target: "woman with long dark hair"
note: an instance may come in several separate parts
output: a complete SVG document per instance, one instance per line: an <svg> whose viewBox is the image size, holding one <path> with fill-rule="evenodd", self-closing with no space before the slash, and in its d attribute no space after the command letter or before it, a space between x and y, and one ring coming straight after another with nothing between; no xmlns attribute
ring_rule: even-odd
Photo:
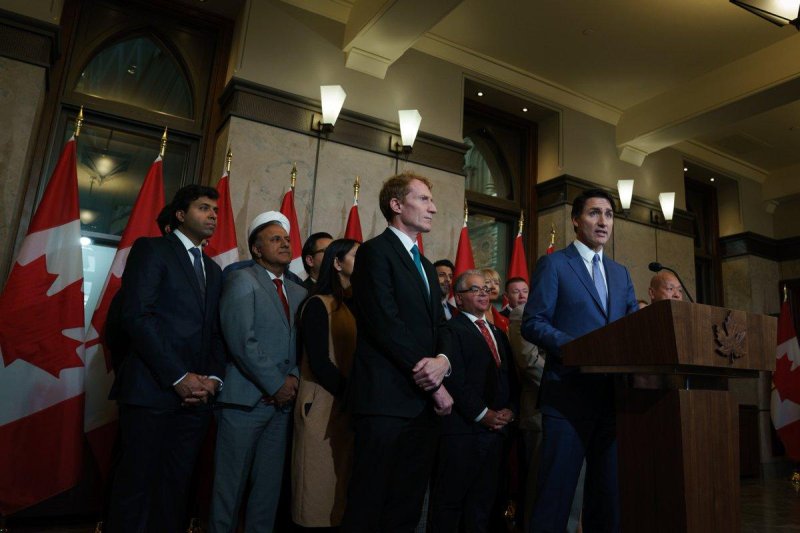
<svg viewBox="0 0 800 533"><path fill-rule="evenodd" d="M320 268L320 276L312 294L301 308L300 321L303 355L300 368L301 377L295 406L294 445L292 459L292 515L294 522L305 527L331 527L340 525L346 502L346 490L352 463L353 437L348 414L342 409L342 398L351 366L356 344L356 322L350 307L352 302L350 280L359 243L349 239L339 239L329 243Z"/></svg>

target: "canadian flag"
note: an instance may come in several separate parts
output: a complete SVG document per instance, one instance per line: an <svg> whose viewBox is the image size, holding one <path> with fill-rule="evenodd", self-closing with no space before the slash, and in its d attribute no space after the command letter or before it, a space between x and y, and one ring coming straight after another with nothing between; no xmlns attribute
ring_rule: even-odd
<svg viewBox="0 0 800 533"><path fill-rule="evenodd" d="M417 235L416 242L418 248L421 256L424 256L424 245L423 240L422 233L418 233Z"/></svg>
<svg viewBox="0 0 800 533"><path fill-rule="evenodd" d="M204 252L223 269L227 266L239 260L236 234L229 185L229 174L226 170L217 184L217 190L219 194L218 203L217 225L214 234L208 240Z"/></svg>
<svg viewBox="0 0 800 533"><path fill-rule="evenodd" d="M457 247L455 265L454 280L462 273L475 268L474 258L468 231L467 223L465 222L461 230Z"/></svg>
<svg viewBox="0 0 800 533"><path fill-rule="evenodd" d="M303 279L307 278L307 274L303 266L302 249L302 245L294 202L294 190L290 188L285 194L279 211L289 220L290 228L290 241L292 256L292 260L289 266L289 270Z"/></svg>
<svg viewBox="0 0 800 533"><path fill-rule="evenodd" d="M523 242L522 232L520 228L514 242L509 269L507 275L506 281L515 278L523 278L528 285L529 283L529 276ZM509 308L510 304L505 294L503 293L502 308Z"/></svg>
<svg viewBox="0 0 800 533"><path fill-rule="evenodd" d="M359 242L363 242L363 238L359 214L357 201L356 199L349 213L345 231L344 238L355 240Z"/></svg>
<svg viewBox="0 0 800 533"><path fill-rule="evenodd" d="M777 336L776 369L773 375L773 384L771 402L771 414L773 423L789 457L796 461L800 461L800 367L800 349L791 311L788 300L784 299L778 322Z"/></svg>
<svg viewBox="0 0 800 533"><path fill-rule="evenodd" d="M65 146L31 223L0 299L0 350L2 357L0 368L0 514L7 515L46 499L75 485L79 479L83 446L84 379L83 342L84 338L83 277L76 162L76 142L74 136Z"/></svg>
<svg viewBox="0 0 800 533"><path fill-rule="evenodd" d="M160 155L152 164L137 197L117 250L86 336L86 398L84 430L102 476L107 479L110 472L113 445L116 437L118 415L116 402L107 399L114 380L111 353L106 337L106 324L110 306L121 285L121 279L130 250L135 240L141 237L154 237L162 235L155 220L164 204L163 167Z"/></svg>

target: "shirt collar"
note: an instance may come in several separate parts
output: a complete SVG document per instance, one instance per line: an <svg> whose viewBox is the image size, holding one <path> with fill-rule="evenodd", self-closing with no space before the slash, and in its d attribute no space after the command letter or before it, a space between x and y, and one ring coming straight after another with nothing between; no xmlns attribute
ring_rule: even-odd
<svg viewBox="0 0 800 533"><path fill-rule="evenodd" d="M406 250L411 254L411 248L417 243L409 237L409 236L393 226L389 225L388 227L400 240Z"/></svg>
<svg viewBox="0 0 800 533"><path fill-rule="evenodd" d="M476 316L465 311L461 310L461 313L471 320L470 321L474 324L478 319L483 320L485 324L486 323L485 314L483 316L479 317Z"/></svg>
<svg viewBox="0 0 800 533"><path fill-rule="evenodd" d="M189 238L178 229L176 229L171 232L181 241L182 245L183 244L187 251L193 248L197 247ZM202 247L198 247L201 251L202 251Z"/></svg>
<svg viewBox="0 0 800 533"><path fill-rule="evenodd" d="M591 264L593 260L594 255L597 254L600 256L601 263L603 259L603 252L602 247L599 252L596 252L577 239L575 239L573 243L584 261Z"/></svg>
<svg viewBox="0 0 800 533"><path fill-rule="evenodd" d="M277 279L281 281L282 283L285 281L283 275L279 276L274 275L271 271L264 267L262 267L269 276L271 281Z"/></svg>

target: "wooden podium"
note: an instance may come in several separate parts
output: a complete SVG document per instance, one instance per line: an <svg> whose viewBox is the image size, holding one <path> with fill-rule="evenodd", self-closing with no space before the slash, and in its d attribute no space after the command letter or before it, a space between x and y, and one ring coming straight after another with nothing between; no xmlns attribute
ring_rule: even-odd
<svg viewBox="0 0 800 533"><path fill-rule="evenodd" d="M720 531L737 532L741 530L738 422L738 406L727 388L727 378L758 376L758 371L774 370L778 320L772 317L699 304L668 300L657 303L562 346L563 364L580 367L583 372L657 376L649 379L667 386L659 389L640 389L629 385L633 378L624 376L617 380L617 427L622 531L626 533L663 533ZM698 382L711 383L714 390L695 388Z"/></svg>

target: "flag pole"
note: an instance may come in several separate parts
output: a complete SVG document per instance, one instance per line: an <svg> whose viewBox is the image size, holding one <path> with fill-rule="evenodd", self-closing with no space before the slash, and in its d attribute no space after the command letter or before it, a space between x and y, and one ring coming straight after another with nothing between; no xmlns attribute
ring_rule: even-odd
<svg viewBox="0 0 800 533"><path fill-rule="evenodd" d="M296 161L293 165L290 176L290 186L293 193L294 193L296 184L297 174Z"/></svg>
<svg viewBox="0 0 800 533"><path fill-rule="evenodd" d="M468 222L468 217L469 213L468 206L466 198L464 200L464 226L467 226Z"/></svg>
<svg viewBox="0 0 800 533"><path fill-rule="evenodd" d="M787 284L784 284L783 287L783 302L787 302L788 300L788 288Z"/></svg>
<svg viewBox="0 0 800 533"><path fill-rule="evenodd" d="M168 129L169 128L165 127L163 134L161 138L161 142L160 147L159 156L163 159L165 152L167 141L167 133Z"/></svg>
<svg viewBox="0 0 800 533"><path fill-rule="evenodd" d="M353 186L354 192L354 204L357 205L358 201L360 186L359 176L358 175L355 177L355 181Z"/></svg>
<svg viewBox="0 0 800 533"><path fill-rule="evenodd" d="M81 106L76 121L75 129L74 133L74 137L77 138L79 137L80 133L84 120L83 106Z"/></svg>
<svg viewBox="0 0 800 533"><path fill-rule="evenodd" d="M231 164L232 160L232 151L230 147L230 145L226 155L225 164L225 170L228 175L230 175Z"/></svg>
<svg viewBox="0 0 800 533"><path fill-rule="evenodd" d="M518 233L520 236L523 232L524 224L524 211L522 208L520 211L520 216L518 224Z"/></svg>

